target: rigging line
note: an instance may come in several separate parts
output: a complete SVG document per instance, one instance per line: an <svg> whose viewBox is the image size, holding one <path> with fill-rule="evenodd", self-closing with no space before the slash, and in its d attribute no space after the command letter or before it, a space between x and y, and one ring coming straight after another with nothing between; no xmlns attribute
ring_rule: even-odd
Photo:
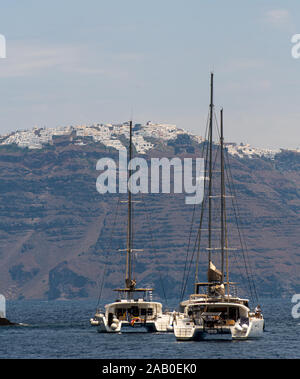
<svg viewBox="0 0 300 379"><path fill-rule="evenodd" d="M181 292L180 297L180 301L184 300L183 299L186 288L187 283L189 276L190 270L190 266L189 269L186 273L186 274L183 279ZM199 230L198 230L194 246L192 253L192 258L191 256L190 263L193 260L195 252L196 246L199 236ZM186 260L186 265L187 263L187 258Z"/></svg>
<svg viewBox="0 0 300 379"><path fill-rule="evenodd" d="M204 214L205 204L204 200L202 203L200 219L199 221L198 236L197 235L198 242L196 239L195 247L195 249L197 245L197 253L196 266L195 279L195 283L199 281L199 269L200 251L200 246L201 240L202 226ZM194 289L196 290L195 293L197 290L197 288ZM207 196L206 199L207 201ZM195 287L195 284L194 285Z"/></svg>
<svg viewBox="0 0 300 379"><path fill-rule="evenodd" d="M180 296L181 296L183 289L185 278L187 265L190 247L191 238L194 222L195 214L196 204L194 204L192 217L192 221L190 225L190 229L188 243L184 268L182 281L181 283ZM209 118L209 112L208 114L206 123L205 136L204 134L205 140L207 137L208 126ZM201 154L203 158L204 151L205 147L205 142L203 142L202 146L202 150ZM206 165L205 167L205 173L206 171ZM204 161L207 162L207 160Z"/></svg>
<svg viewBox="0 0 300 379"><path fill-rule="evenodd" d="M232 186L234 198L233 196L232 201L234 212L234 214L237 226L238 233L241 245L243 258L245 266L247 278L249 283L250 291L252 295L253 300L254 298L253 294L254 293L256 300L258 300L258 297L256 289L252 271L251 266L249 262L249 258L247 252L245 251L246 243L244 236L240 228L238 220L239 212L239 207L236 198L236 193L233 181L231 170L229 163L229 160L228 153L227 151L226 157L227 157L229 172L231 179ZM250 275L248 271L248 269L250 271ZM252 293L252 289L253 289L253 293Z"/></svg>
<svg viewBox="0 0 300 379"><path fill-rule="evenodd" d="M219 126L218 121L215 110L214 109L213 115L214 113L214 117L217 133L218 133L219 141L220 139L220 130Z"/></svg>
<svg viewBox="0 0 300 379"><path fill-rule="evenodd" d="M209 198L210 197L206 195L204 199L203 200L204 205L203 206L203 213L201 209L201 212L198 231L193 250L193 253L191 258L187 275L181 299L183 299L186 289L189 276L196 249L197 243L198 241L198 248L197 255L200 250L201 234L202 225L203 217L205 206L206 203ZM217 151L215 155L215 159L213 163L213 171L214 169L216 164L219 148L219 146L218 145Z"/></svg>
<svg viewBox="0 0 300 379"><path fill-rule="evenodd" d="M233 256L236 264L236 268L237 267L239 271L241 276L242 276L242 273L240 268L238 264L238 261L236 256L236 252L234 251L232 252L234 252ZM227 224L227 211L223 212L225 213L224 216ZM227 237L226 235L226 239L228 242L228 235ZM228 255L228 251L226 254ZM221 242L221 240L218 241ZM226 271L228 271L227 268ZM227 206L226 209L228 208ZM228 277L227 280L228 282ZM227 231L226 234L227 235Z"/></svg>
<svg viewBox="0 0 300 379"><path fill-rule="evenodd" d="M151 245L152 247L152 251L154 251L155 257L155 262L154 262L157 267L159 267L159 265L157 263L156 249L154 247L154 239L152 230L150 226L149 228ZM160 268L158 271L159 275L159 279L163 294L164 299L167 306L168 308L168 303L165 289L162 278ZM148 212L146 212L147 221L149 225L149 226L151 225L150 221L150 217L149 213L151 213L151 207L148 214ZM142 201L144 201L144 197L142 192L141 194L142 198ZM145 201L144 204L146 203Z"/></svg>
<svg viewBox="0 0 300 379"><path fill-rule="evenodd" d="M202 226L204 214L205 206L208 196L206 196L204 201L202 201L200 217L199 222L197 238L194 245L194 251L195 251L197 245L197 248L196 265L195 274L195 283L200 280L199 279L199 269L200 251L200 247L202 230ZM207 148L206 153L207 151L206 158L205 172L205 176L206 178L208 167L207 169L208 163L208 153L209 151L208 146L209 146L207 143ZM205 189L205 186L204 188L204 193L206 188L206 192L208 191L207 184ZM189 273L190 271L191 266L190 264ZM184 293L181 295L184 296ZM193 251L193 254L194 256L194 252ZM186 284L187 286L187 281Z"/></svg>
<svg viewBox="0 0 300 379"><path fill-rule="evenodd" d="M131 271L132 279L135 280L135 271L136 259L136 255L133 251L131 254ZM133 222L131 224L131 246L132 250L134 248L135 234L135 223ZM135 208L133 203L131 206L131 219L132 221L134 220L135 212Z"/></svg>
<svg viewBox="0 0 300 379"><path fill-rule="evenodd" d="M188 274L187 272L186 278L181 296L181 300L182 302L185 293L189 276L191 269L192 264L197 246L198 244L198 248L199 250L200 249L201 231L202 224L204 211L202 212L201 213L200 222L200 226L198 230L197 236L195 241L193 250L189 265ZM207 195L204 201L206 203L208 199L208 197ZM197 254L198 252L198 250L197 249ZM204 206L205 208L205 205Z"/></svg>
<svg viewBox="0 0 300 379"><path fill-rule="evenodd" d="M182 294L184 285L186 272L188 259L190 249L191 237L193 229L195 214L196 204L194 204L192 216L192 220L191 222L189 235L188 244L185 262L183 275L181 287L180 292L180 299ZM205 145L207 144L203 143L202 146L201 156L203 157L204 155ZM208 125L208 116L207 118L205 134L205 138L207 137ZM205 168L204 172L206 173L207 167L206 168L207 163L207 159L205 161ZM206 182L204 179L204 189L205 187ZM206 158L207 158L207 154L206 153Z"/></svg>
<svg viewBox="0 0 300 379"><path fill-rule="evenodd" d="M243 246L245 246L245 252L244 252L246 260L248 261L247 264L249 268L250 272L250 276L252 283L256 300L258 301L258 296L255 285L254 276L252 270L251 263L249 259L248 250L246 242L246 239L244 235L243 230L240 231L241 228L240 228L238 223L238 228L240 232L241 236L241 241L242 239ZM235 196L235 201L237 212L237 218L241 217L240 216L240 211L238 203ZM235 194L236 196L235 191L234 185L233 183L234 196ZM232 178L232 176L231 171L229 168L229 171Z"/></svg>
<svg viewBox="0 0 300 379"><path fill-rule="evenodd" d="M235 266L238 270L241 277L243 276L239 263L239 262L237 258L237 253L234 249L233 251L233 257L235 261ZM228 177L228 174L226 168L226 162L224 162L224 173L226 173L227 181L227 183L229 187L229 192L232 193ZM227 209L226 211L226 216L227 222L228 224L228 218ZM227 235L227 239L228 241L228 237ZM228 207L225 208L228 209ZM227 280L228 282L228 279Z"/></svg>
<svg viewBox="0 0 300 379"><path fill-rule="evenodd" d="M202 228L203 216L205 208L206 203L209 198L210 197L206 195L202 203L203 205L201 212L199 223L198 231L193 250L192 256L190 262L189 267L184 286L183 291L181 295L181 299L183 299L186 290L188 279L190 274L191 268L195 253L197 244L198 242L197 258L200 253L201 233ZM214 169L216 164L218 153L219 145L217 151L215 155L215 160L213 164L213 171ZM207 147L207 153L209 149Z"/></svg>
<svg viewBox="0 0 300 379"><path fill-rule="evenodd" d="M183 275L181 287L180 292L180 299L184 298L183 297L183 290L185 281L187 265L190 248L191 238L195 215L196 204L194 204L192 218L192 222L191 222L189 235L188 244L185 262ZM209 114L209 112L208 111L205 133L204 135L205 139L202 145L202 150L201 154L203 158L204 155L204 151L207 144L206 141L208 137ZM206 150L205 168L204 173L204 192L206 183L205 178L207 170L207 165L208 147Z"/></svg>
<svg viewBox="0 0 300 379"><path fill-rule="evenodd" d="M206 150L205 165L204 174L204 185L203 190L205 195L205 191L207 188L207 184L206 180L208 169L208 157L209 149L209 145L207 142L206 147L207 147ZM199 241L199 247L197 251L196 261L195 274L195 282L198 281L199 269L200 250L200 246L201 234L200 232L198 243ZM199 221L199 225L198 229L202 227L202 221L200 222L201 216L203 219L203 211L204 213L203 205L204 201L202 201L201 208L201 212ZM208 129L209 125L208 120L207 123L205 136L207 139L208 142ZM204 152L204 148L202 154L203 157Z"/></svg>
<svg viewBox="0 0 300 379"><path fill-rule="evenodd" d="M96 307L98 307L99 303L101 299L103 289L107 266L107 262L109 254L109 250L110 252L112 248L112 243L113 235L115 228L116 222L119 206L120 200L120 196L118 196L118 199L116 207L115 216L111 233L109 241L109 249L107 249L108 253L107 251L104 267L102 279L100 287L100 290Z"/></svg>
<svg viewBox="0 0 300 379"><path fill-rule="evenodd" d="M245 236L243 231L240 227L241 231L241 234L245 248L246 259L248 260L248 265L250 272L251 278L253 285L256 301L259 301L259 299L255 284L254 276L253 274L251 262L249 258L249 256L247 244ZM240 217L240 207L235 197L235 201L237 210L238 217ZM235 189L233 184L234 193L235 191ZM231 175L231 170L230 173Z"/></svg>
<svg viewBox="0 0 300 379"><path fill-rule="evenodd" d="M232 206L235 217L235 221L237 226L237 229L241 246L241 249L243 257L246 274L246 275L248 282L250 293L251 298L253 298L252 284L250 278L250 276L248 272L247 262L245 260L243 244L243 242L239 233L239 227L238 220L236 216L236 212L233 197L232 200ZM228 175L229 169L229 163L227 162L228 163L226 171L227 180L229 188L230 193L232 194L234 193L233 190L231 183L232 179L230 180ZM241 277L243 277L243 275L237 261L237 253L234 253L234 257L240 272Z"/></svg>
<svg viewBox="0 0 300 379"><path fill-rule="evenodd" d="M195 215L196 204L194 204L192 216L192 219L189 234L188 243L187 252L185 260L183 276L182 282L181 284L180 295L182 294L185 277L187 265L189 252L190 246L191 238L193 227Z"/></svg>
<svg viewBox="0 0 300 379"><path fill-rule="evenodd" d="M217 132L219 136L220 156L220 168L221 176L220 178L221 194L220 198L221 202L216 208L218 213L220 210L221 226L221 234L219 237L219 241L221 248L221 260L222 282L224 282L224 269L225 271L224 262L224 243L228 241L227 234L226 217L226 207L225 196L226 190L224 174L224 145L223 124L223 107L220 112L220 116L221 120L220 129L219 128L217 117L214 111L215 123L217 127ZM226 252L226 259L228 262L228 252ZM227 271L227 277L228 275L228 269ZM228 277L227 280L228 283Z"/></svg>
<svg viewBox="0 0 300 379"><path fill-rule="evenodd" d="M192 255L189 263L189 267L185 280L183 288L181 294L180 301L182 301L186 290L187 284L189 277L190 272L192 263L194 258L195 253L198 240L200 238L200 234L201 232L199 229L198 231L195 242L193 252L192 250Z"/></svg>

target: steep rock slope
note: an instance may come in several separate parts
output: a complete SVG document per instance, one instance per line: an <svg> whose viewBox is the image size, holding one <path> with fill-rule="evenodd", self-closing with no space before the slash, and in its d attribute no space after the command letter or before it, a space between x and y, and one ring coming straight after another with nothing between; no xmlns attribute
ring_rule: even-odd
<svg viewBox="0 0 300 379"><path fill-rule="evenodd" d="M117 161L118 155L115 150L107 150L100 144L81 146L66 143L47 147L37 152L8 146L0 148L0 291L8 298L42 298L55 299L97 297L102 276L105 268L104 298L112 296L111 288L123 286L125 257L124 253L117 250L125 247L126 219L126 205L118 200L126 200L126 195L110 194L100 195L96 190L96 163L99 158L109 156ZM273 160L262 158L253 159L230 157L231 169L237 194L242 232L248 248L251 270L260 295L286 295L299 291L300 279L299 219L300 199L300 154L282 150ZM135 247L145 251L137 253L135 272L140 285L153 285L161 297L165 291L167 297L178 297L185 263L190 231L192 247L196 231L191 225L194 207L185 203L185 194L146 194L136 196L136 200L143 200L134 206L135 228ZM150 151L147 158L163 156L171 157L175 154L180 157L196 157L200 152L199 146L181 147L175 144L162 151L158 149ZM237 255L231 261L233 267L232 279L245 282L245 272L241 269L244 257ZM238 245L238 232L233 230L231 240L232 246ZM205 275L206 263L204 255L201 259L201 276ZM192 264L187 292L191 290L194 273ZM234 223L234 214L228 214L229 229ZM195 208L195 222L199 217L199 207Z"/></svg>

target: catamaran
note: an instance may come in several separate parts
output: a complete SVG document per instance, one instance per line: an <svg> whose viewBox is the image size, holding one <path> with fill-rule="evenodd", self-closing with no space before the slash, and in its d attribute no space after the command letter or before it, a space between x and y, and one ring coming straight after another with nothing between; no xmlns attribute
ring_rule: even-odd
<svg viewBox="0 0 300 379"><path fill-rule="evenodd" d="M173 331L173 312L163 312L163 307L161 303L152 300L152 288L138 288L136 280L134 277L133 266L134 253L139 250L133 248L133 228L132 195L130 189L128 191L128 212L127 231L126 258L125 281L125 288L114 289L118 294L116 301L106 305L104 311L98 309L95 315L90 321L91 325L96 325L99 332L108 332L112 333L121 332L169 332ZM132 121L129 122L129 162L132 158Z"/></svg>
<svg viewBox="0 0 300 379"><path fill-rule="evenodd" d="M225 163L223 127L223 108L220 113L220 136L218 148L220 152L220 175L218 183L220 196L213 193L213 180L216 175L215 165L217 153L213 157L213 149L217 150L213 145L213 125L214 115L213 92L213 73L211 73L209 125L205 156L207 157L205 170L204 199L202 203L199 226L195 246L197 253L194 293L190 295L189 299L181 302L179 312L174 322L174 333L177 340L225 340L254 338L262 336L264 328L264 321L262 312L259 305L253 312L249 307L249 302L248 298L242 298L237 295L237 283L229 281L229 251L236 251L237 249L229 247L229 234L227 226L227 219L226 202L227 198L234 198L232 188L233 183L227 183L232 193L228 196L225 191L226 185L225 180L231 179L231 173L225 177ZM208 254L207 282L199 282L199 260L202 247L202 235L205 231L209 233L205 250ZM241 257L245 253L242 240L240 237L241 247ZM204 210L209 228L204 228ZM217 214L219 228L215 228L216 212ZM220 262L221 268L220 270L215 266L216 261ZM216 199L220 202L213 209L213 204ZM214 239L212 234L217 231L217 235ZM237 233L241 238L241 232L239 228ZM222 257L215 257L219 252ZM184 290L182 290L182 301L184 294ZM208 204L208 216L207 213L207 202ZM187 284L187 275L185 280Z"/></svg>

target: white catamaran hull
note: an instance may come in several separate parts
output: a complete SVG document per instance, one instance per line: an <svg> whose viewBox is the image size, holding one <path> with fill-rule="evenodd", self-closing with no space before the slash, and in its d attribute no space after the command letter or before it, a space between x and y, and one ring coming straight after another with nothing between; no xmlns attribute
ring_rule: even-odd
<svg viewBox="0 0 300 379"><path fill-rule="evenodd" d="M146 332L144 333L163 332L173 332L173 319L171 315L163 315L156 320L150 321L139 321L131 322L124 320L121 321L116 319L112 321L114 322L109 326L105 316L99 317L97 325L98 327L98 332L103 333L133 333L131 332L139 333Z"/></svg>
<svg viewBox="0 0 300 379"><path fill-rule="evenodd" d="M184 320L180 320L174 324L174 333L177 340L182 341L186 341L217 340L230 340L239 339L241 340L254 338L258 338L262 337L264 328L264 321L265 320L261 319L254 318L249 320L249 325L245 324L241 325L239 321L233 326L227 326L211 328L206 328Z"/></svg>
<svg viewBox="0 0 300 379"><path fill-rule="evenodd" d="M174 333L178 341L191 341L214 340L232 340L232 334L230 328L226 329L225 328L217 330L211 330L205 329L201 326L193 325L187 327L183 325L179 326L174 326Z"/></svg>
<svg viewBox="0 0 300 379"><path fill-rule="evenodd" d="M174 332L176 339L181 341L196 340L223 340L244 339L257 338L262 337L264 329L264 320L261 313L257 314L253 313L245 304L249 300L227 297L228 302L216 301L209 301L213 298L194 301L189 301L185 303L185 313L174 319Z"/></svg>
<svg viewBox="0 0 300 379"><path fill-rule="evenodd" d="M264 319L253 318L249 318L249 325L242 325L242 326L238 323L231 329L233 339L245 339L258 338L262 337L264 329Z"/></svg>

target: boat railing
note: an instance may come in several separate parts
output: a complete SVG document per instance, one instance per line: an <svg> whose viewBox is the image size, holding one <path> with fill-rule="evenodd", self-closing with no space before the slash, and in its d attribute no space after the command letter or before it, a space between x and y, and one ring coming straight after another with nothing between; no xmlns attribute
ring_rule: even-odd
<svg viewBox="0 0 300 379"><path fill-rule="evenodd" d="M238 290L236 284L229 284L229 291L232 295L233 297L237 297L238 295Z"/></svg>
<svg viewBox="0 0 300 379"><path fill-rule="evenodd" d="M202 293L204 294L191 294L190 296L190 300L196 300L200 298L207 298L208 296L209 295Z"/></svg>

